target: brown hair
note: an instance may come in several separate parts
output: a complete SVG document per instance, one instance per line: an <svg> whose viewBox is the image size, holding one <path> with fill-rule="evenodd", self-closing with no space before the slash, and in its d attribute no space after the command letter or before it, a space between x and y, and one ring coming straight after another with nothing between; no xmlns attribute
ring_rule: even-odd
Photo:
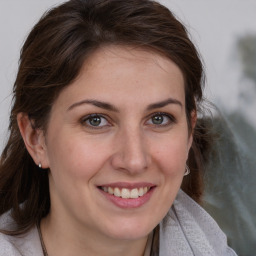
<svg viewBox="0 0 256 256"><path fill-rule="evenodd" d="M164 55L176 63L182 71L185 79L186 110L188 125L191 131L191 112L197 109L202 98L203 74L202 64L195 48L189 37L185 28L168 9L156 2L148 0L71 0L45 13L32 30L24 44L21 52L19 69L13 90L14 95L9 127L10 133L9 139L2 153L0 163L0 215L11 209L13 218L17 223L17 229L7 234L21 234L30 229L35 223L48 214L50 205L48 178L48 173L39 169L35 164L26 149L17 124L17 114L21 112L27 113L35 128L46 130L48 117L53 103L63 88L69 85L77 76L86 58L101 46L110 44L125 45L149 49ZM191 197L198 201L202 193L202 181L201 174L203 159L199 148L200 138L196 129L194 133L194 142L189 157L188 163L191 169L191 174L185 178L182 187Z"/></svg>

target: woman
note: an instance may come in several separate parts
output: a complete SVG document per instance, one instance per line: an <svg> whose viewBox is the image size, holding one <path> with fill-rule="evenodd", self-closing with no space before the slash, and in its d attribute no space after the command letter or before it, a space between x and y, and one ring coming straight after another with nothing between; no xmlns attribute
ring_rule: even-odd
<svg viewBox="0 0 256 256"><path fill-rule="evenodd" d="M10 137L1 157L0 173L1 213L0 255L50 255L138 255L237 255L226 244L226 238L217 225L191 197L198 201L202 193L201 170L204 156L200 154L200 138L196 128L197 116L202 98L203 74L201 61L182 24L176 20L170 11L156 2L145 0L71 0L46 13L30 33L22 49L18 74L14 87L14 100L10 120ZM190 197L180 190L181 185Z"/></svg>

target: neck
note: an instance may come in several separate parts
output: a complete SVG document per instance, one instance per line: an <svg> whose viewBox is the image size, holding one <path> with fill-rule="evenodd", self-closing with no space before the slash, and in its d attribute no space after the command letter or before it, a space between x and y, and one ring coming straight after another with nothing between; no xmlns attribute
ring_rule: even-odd
<svg viewBox="0 0 256 256"><path fill-rule="evenodd" d="M42 220L40 225L41 229L42 236L48 256L53 256L60 255L65 256L72 255L81 256L88 255L92 256L107 255L115 256L119 255L126 256L130 255L137 256L143 256L145 249L147 241L147 237L140 238L135 240L121 239L116 239L105 237L94 232L94 230L84 230L80 227L69 226L65 224L59 225L57 221L51 219L50 215Z"/></svg>

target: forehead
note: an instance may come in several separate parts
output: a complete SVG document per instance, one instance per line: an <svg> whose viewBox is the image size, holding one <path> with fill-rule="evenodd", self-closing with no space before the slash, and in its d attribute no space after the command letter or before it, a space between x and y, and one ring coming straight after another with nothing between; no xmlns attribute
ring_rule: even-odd
<svg viewBox="0 0 256 256"><path fill-rule="evenodd" d="M134 68L139 68L138 72L141 71L146 71L151 68L156 69L161 69L163 73L170 74L179 73L183 83L183 76L178 66L172 61L164 55L152 50L145 48L134 47L128 46L116 46L110 46L102 47L97 50L86 59L82 68L80 74L85 72L88 74L91 72L103 72L108 68L126 68L127 71L131 70ZM105 65L108 64L108 66Z"/></svg>
<svg viewBox="0 0 256 256"><path fill-rule="evenodd" d="M149 104L151 100L157 102L169 97L178 97L181 102L184 97L184 81L182 73L178 66L169 59L155 52L143 49L120 46L107 46L99 49L92 54L84 63L78 76L74 82L63 90L60 95L64 103L73 100L82 100L88 98L111 102L122 103L124 99L132 104L136 99L140 101Z"/></svg>

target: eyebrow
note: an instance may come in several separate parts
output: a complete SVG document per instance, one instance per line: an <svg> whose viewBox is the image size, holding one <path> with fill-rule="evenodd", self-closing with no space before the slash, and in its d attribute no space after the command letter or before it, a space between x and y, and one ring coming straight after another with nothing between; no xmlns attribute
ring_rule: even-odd
<svg viewBox="0 0 256 256"><path fill-rule="evenodd" d="M83 100L78 102L77 102L73 104L67 109L68 111L73 109L74 108L84 104L90 104L100 108L116 112L118 112L118 109L112 105L108 103L100 101L94 100Z"/></svg>
<svg viewBox="0 0 256 256"><path fill-rule="evenodd" d="M119 112L117 108L114 106L108 103L100 101L94 100L83 100L73 104L69 107L68 107L67 111L69 111L76 107L80 106L84 104L90 104L100 108L116 112ZM178 100L172 98L168 98L168 99L148 105L147 110L148 111L153 109L165 107L167 105L172 104L176 104L180 106L181 107L183 106L181 102Z"/></svg>
<svg viewBox="0 0 256 256"><path fill-rule="evenodd" d="M147 110L151 110L153 109L165 107L167 105L172 104L176 104L180 106L182 108L183 105L182 104L180 101L172 98L169 98L163 101L158 102L151 104L147 107Z"/></svg>

